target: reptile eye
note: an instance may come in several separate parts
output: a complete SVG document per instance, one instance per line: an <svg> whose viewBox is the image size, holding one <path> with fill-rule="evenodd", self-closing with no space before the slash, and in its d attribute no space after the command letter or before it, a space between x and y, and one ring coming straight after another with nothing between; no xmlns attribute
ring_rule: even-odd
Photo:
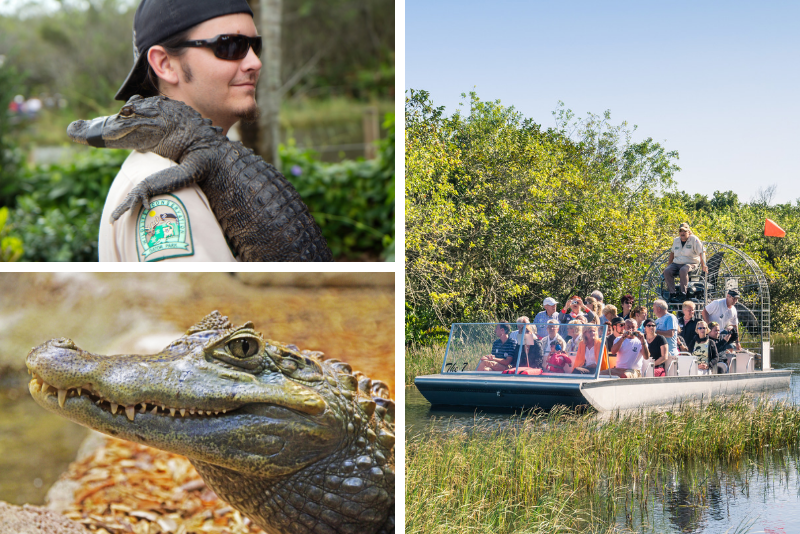
<svg viewBox="0 0 800 534"><path fill-rule="evenodd" d="M129 117L133 115L134 113L133 109L129 106L125 106L120 110L119 115L125 117Z"/></svg>
<svg viewBox="0 0 800 534"><path fill-rule="evenodd" d="M254 355L258 351L259 347L258 343L255 340L246 338L240 338L231 341L227 346L231 354L239 358L248 358Z"/></svg>

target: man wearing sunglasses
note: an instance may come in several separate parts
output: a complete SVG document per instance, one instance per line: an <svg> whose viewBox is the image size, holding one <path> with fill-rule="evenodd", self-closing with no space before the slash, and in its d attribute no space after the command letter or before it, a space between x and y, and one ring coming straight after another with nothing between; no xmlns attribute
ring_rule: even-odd
<svg viewBox="0 0 800 534"><path fill-rule="evenodd" d="M231 126L240 119L255 119L258 114L255 90L262 64L259 58L262 46L253 19L253 14L245 0L142 0L135 14L133 28L134 66L114 98L124 101L137 94L146 97L160 95L184 102L227 133ZM100 261L235 261L219 224L211 210L206 196L197 184L151 199L151 210L128 211L112 225L108 223L111 213L137 184L149 176L176 163L155 154L134 151L124 163L109 192L102 216L99 245Z"/></svg>

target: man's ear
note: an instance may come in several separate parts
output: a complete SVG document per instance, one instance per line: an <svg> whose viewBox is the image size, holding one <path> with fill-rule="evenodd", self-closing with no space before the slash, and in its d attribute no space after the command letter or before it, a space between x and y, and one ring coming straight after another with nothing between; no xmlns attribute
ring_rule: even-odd
<svg viewBox="0 0 800 534"><path fill-rule="evenodd" d="M155 45L150 48L147 53L147 59L152 69L159 78L168 84L176 86L179 82L177 59L172 58L168 55L163 47L159 45Z"/></svg>

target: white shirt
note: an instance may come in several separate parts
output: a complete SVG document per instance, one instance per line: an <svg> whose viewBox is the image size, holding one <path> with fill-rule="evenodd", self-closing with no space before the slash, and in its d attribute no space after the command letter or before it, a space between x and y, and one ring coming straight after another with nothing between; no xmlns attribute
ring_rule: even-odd
<svg viewBox="0 0 800 534"><path fill-rule="evenodd" d="M133 151L126 160L112 184L104 206L99 233L99 261L237 261L228 246L223 232L210 207L207 197L197 184L163 195L157 195L150 199L151 209L145 212L141 205L127 211L111 225L111 214L124 200L130 191L147 177L161 170L176 166L175 162L155 154Z"/></svg>
<svg viewBox="0 0 800 534"><path fill-rule="evenodd" d="M721 330L725 329L729 324L738 325L738 320L737 311L735 305L727 309L726 298L722 298L711 302L705 308L705 309L710 321L718 322Z"/></svg>
<svg viewBox="0 0 800 534"><path fill-rule="evenodd" d="M640 339L635 338L625 338L622 342L617 354L616 368L623 369L637 369L641 371L641 366L643 359L641 352L642 346ZM619 337L615 342L619 340Z"/></svg>

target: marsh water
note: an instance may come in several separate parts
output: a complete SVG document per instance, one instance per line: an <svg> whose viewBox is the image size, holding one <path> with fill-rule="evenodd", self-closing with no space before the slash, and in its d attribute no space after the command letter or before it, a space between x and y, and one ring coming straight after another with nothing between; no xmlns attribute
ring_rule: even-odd
<svg viewBox="0 0 800 534"><path fill-rule="evenodd" d="M800 451L784 449L744 458L736 464L721 462L687 462L668 466L644 494L636 488L620 488L620 493L614 497L618 502L617 526L637 532L668 533L764 533L772 534L800 532ZM473 409L433 409L415 387L407 387L405 394L406 440L413 440L425 435L428 429L442 429L454 423L468 427L478 421L483 428L488 424L502 426L512 419L510 410L477 411ZM772 366L777 369L790 369L794 370L790 390L773 394L774 398L800 404L800 346L773 347Z"/></svg>

